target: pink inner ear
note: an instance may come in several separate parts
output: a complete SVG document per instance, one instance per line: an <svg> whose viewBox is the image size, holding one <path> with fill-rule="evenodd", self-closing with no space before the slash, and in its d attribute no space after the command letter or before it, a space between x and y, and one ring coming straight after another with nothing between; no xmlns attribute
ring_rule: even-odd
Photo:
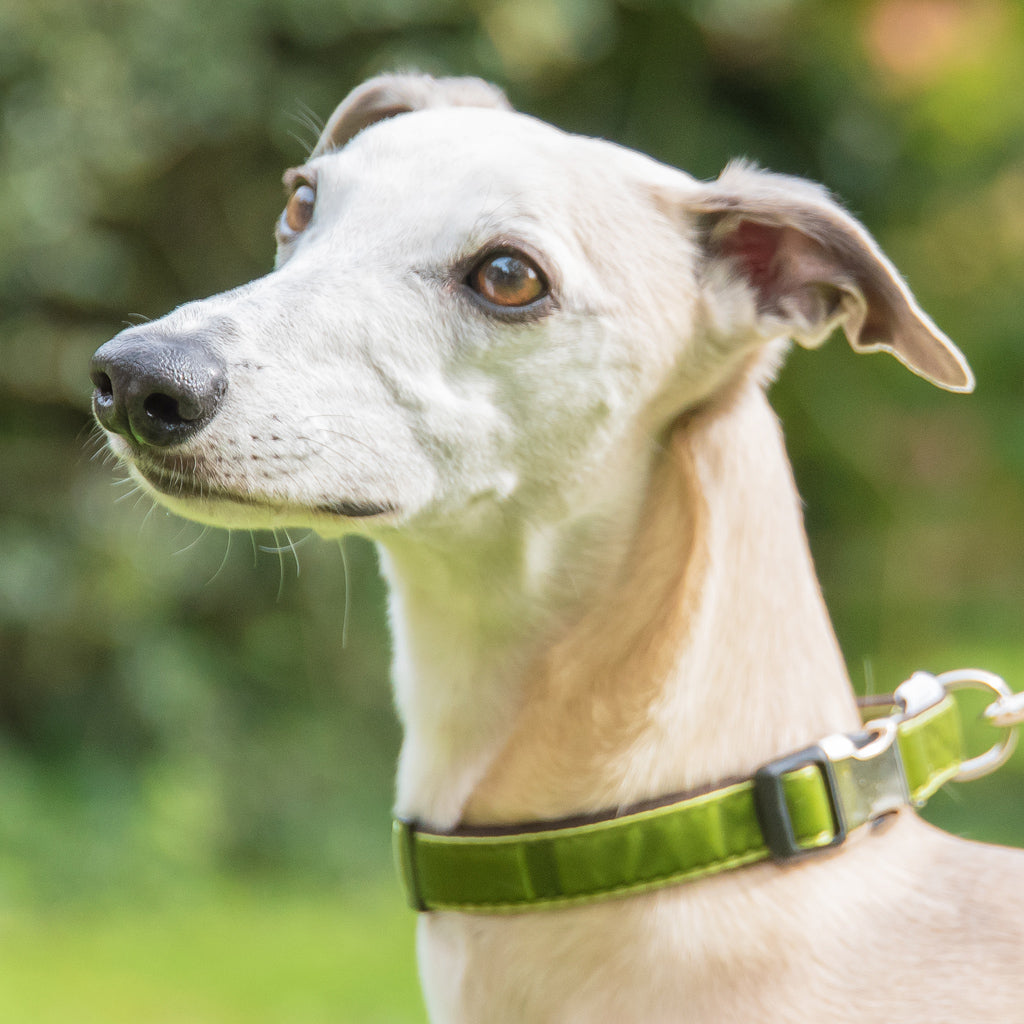
<svg viewBox="0 0 1024 1024"><path fill-rule="evenodd" d="M764 299L768 299L776 290L779 274L777 262L783 228L747 220L743 220L727 235L720 241L720 250L723 255L734 258L740 265L745 276Z"/></svg>

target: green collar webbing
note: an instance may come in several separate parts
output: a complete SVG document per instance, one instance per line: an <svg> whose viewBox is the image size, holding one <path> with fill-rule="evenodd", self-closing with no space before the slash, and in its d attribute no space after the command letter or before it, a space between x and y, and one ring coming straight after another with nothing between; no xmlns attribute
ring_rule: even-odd
<svg viewBox="0 0 1024 1024"><path fill-rule="evenodd" d="M971 777L976 758L966 764L958 710L947 690L969 684L995 689L988 673L974 672L937 677L918 672L889 698L869 702L874 709L884 704L897 710L888 717L870 721L862 733L832 735L818 744L765 765L752 776L707 791L591 817L490 828L461 828L442 834L396 817L394 824L395 857L410 905L418 911L443 910L490 913L512 912L579 904L626 894L646 892L766 860L786 861L837 846L855 829L909 803L919 807L947 780ZM992 750L1005 755L1009 740ZM971 681L947 682L960 674ZM1000 701L1010 693L1002 684Z"/></svg>

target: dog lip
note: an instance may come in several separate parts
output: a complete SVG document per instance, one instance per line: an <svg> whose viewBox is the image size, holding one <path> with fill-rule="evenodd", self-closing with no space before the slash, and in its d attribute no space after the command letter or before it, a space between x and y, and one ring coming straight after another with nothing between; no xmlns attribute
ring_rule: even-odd
<svg viewBox="0 0 1024 1024"><path fill-rule="evenodd" d="M245 505L254 507L269 506L270 502L260 502L254 498L211 486L204 485L187 476L136 463L136 467L148 484L160 493L172 498L183 500L224 501L239 505Z"/></svg>
<svg viewBox="0 0 1024 1024"><path fill-rule="evenodd" d="M315 506L316 511L347 518L371 518L397 512L396 506L388 504L378 504L347 501L339 501Z"/></svg>
<svg viewBox="0 0 1024 1024"><path fill-rule="evenodd" d="M245 495L216 487L204 485L189 474L147 463L143 464L136 462L137 469L150 485L159 492L173 498L183 500L222 501L258 508L286 507L287 503L282 503L269 499L262 499L257 495ZM320 503L306 507L313 512L351 519L367 519L395 513L398 509L390 504L340 500L342 501ZM294 506L297 510L301 505L297 502Z"/></svg>

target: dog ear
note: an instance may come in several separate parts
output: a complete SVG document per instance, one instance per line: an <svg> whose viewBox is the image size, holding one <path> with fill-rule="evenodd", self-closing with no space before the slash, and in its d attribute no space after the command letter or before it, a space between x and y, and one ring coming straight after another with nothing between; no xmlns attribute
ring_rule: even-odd
<svg viewBox="0 0 1024 1024"><path fill-rule="evenodd" d="M831 199L824 188L807 181L761 171L743 163L732 163L714 183L701 184L695 196L684 200L685 209L700 214L705 221L706 273L710 288L734 289L737 278L753 293L754 330L765 339L787 335L805 347L817 347L840 325L855 351L888 351L918 375L949 391L971 392L975 380L963 355L918 306L905 283L863 226ZM739 312L748 302L723 304Z"/></svg>
<svg viewBox="0 0 1024 1024"><path fill-rule="evenodd" d="M502 90L478 78L470 77L435 78L424 74L396 74L376 76L355 88L336 108L326 125L311 155L315 157L342 147L359 132L370 125L397 115L429 108L460 106L512 109Z"/></svg>

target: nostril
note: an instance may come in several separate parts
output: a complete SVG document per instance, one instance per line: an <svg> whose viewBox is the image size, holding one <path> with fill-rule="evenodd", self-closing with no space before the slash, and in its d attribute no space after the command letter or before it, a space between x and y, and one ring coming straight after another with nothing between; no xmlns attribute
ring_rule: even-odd
<svg viewBox="0 0 1024 1024"><path fill-rule="evenodd" d="M113 393L113 384L108 374L102 371L95 370L91 373L90 377L97 391L102 395L111 396Z"/></svg>
<svg viewBox="0 0 1024 1024"><path fill-rule="evenodd" d="M92 398L94 412L101 424L111 429L116 429L114 422L117 416L113 384L108 374L102 371L94 370L90 375L95 388Z"/></svg>
<svg viewBox="0 0 1024 1024"><path fill-rule="evenodd" d="M195 418L185 415L178 400L168 395L160 393L154 393L147 396L143 402L143 410L150 419L164 426L172 429L186 423Z"/></svg>
<svg viewBox="0 0 1024 1024"><path fill-rule="evenodd" d="M95 387L94 400L98 406L107 406L111 404L113 400L113 384L107 373L100 371L93 371L90 375L92 381Z"/></svg>

